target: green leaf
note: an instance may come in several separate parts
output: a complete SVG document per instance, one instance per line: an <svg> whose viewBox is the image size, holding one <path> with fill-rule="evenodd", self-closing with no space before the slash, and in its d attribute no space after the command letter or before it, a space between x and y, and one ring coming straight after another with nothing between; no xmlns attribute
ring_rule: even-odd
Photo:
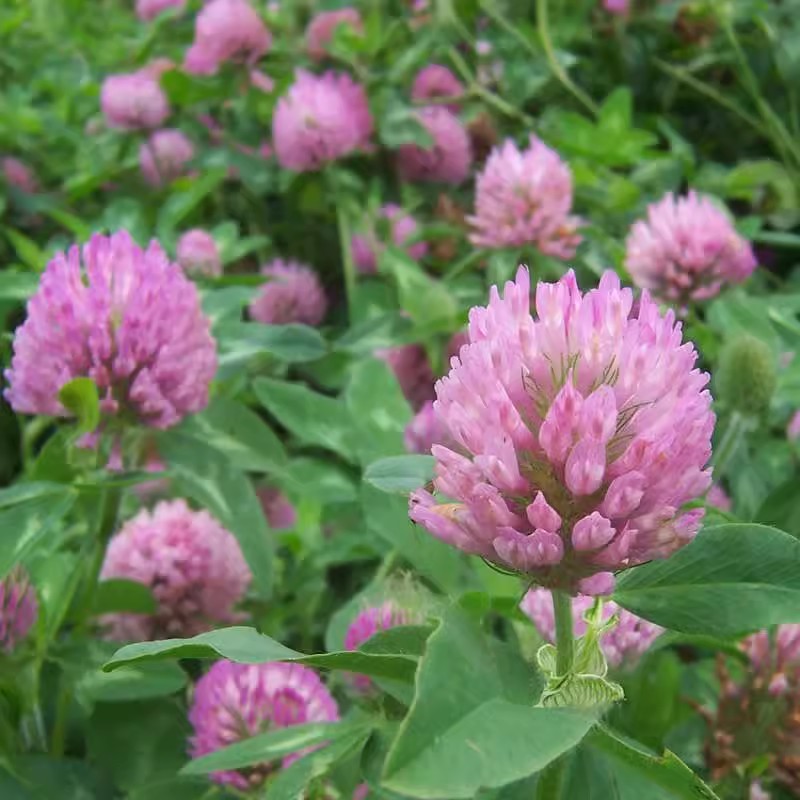
<svg viewBox="0 0 800 800"><path fill-rule="evenodd" d="M273 543L262 507L248 478L217 450L200 440L175 432L165 432L158 437L158 449L184 492L210 511L220 523L234 534L253 575L253 587L261 598L267 598L271 592L273 576Z"/></svg>
<svg viewBox="0 0 800 800"><path fill-rule="evenodd" d="M394 247L388 247L380 256L380 271L386 271L393 275L398 291L401 306L418 326L433 330L441 329L451 331L455 328L458 315L458 306L452 291L447 285L428 276L420 266L403 251Z"/></svg>
<svg viewBox="0 0 800 800"><path fill-rule="evenodd" d="M283 469L287 461L287 454L281 441L267 424L255 413L241 403L223 396L216 396L202 414L192 415L183 426L182 430L210 445L225 455L240 470L259 473L272 473Z"/></svg>
<svg viewBox="0 0 800 800"><path fill-rule="evenodd" d="M652 562L625 572L618 580L614 598L618 603L636 614L671 629L687 633L706 633L722 636L737 634L781 623L800 622L800 541L785 532L757 524L725 524L703 529L693 542L665 560Z"/></svg>
<svg viewBox="0 0 800 800"><path fill-rule="evenodd" d="M117 612L124 612L144 614L152 614L156 612L157 605L150 589L142 583L123 579L102 580L97 586L92 614L97 615Z"/></svg>
<svg viewBox="0 0 800 800"><path fill-rule="evenodd" d="M302 442L312 445L317 445L333 451L349 461L354 462L356 449L351 419L344 404L332 398L317 393L300 384L274 380L261 377L254 381L253 388L258 399L273 416Z"/></svg>
<svg viewBox="0 0 800 800"><path fill-rule="evenodd" d="M605 725L599 724L587 735L587 743L607 756L628 766L645 776L647 780L669 791L671 796L677 799L694 800L719 800L716 794L688 767L676 756L667 749L662 756L654 755L642 748L637 744L624 739L612 731Z"/></svg>
<svg viewBox="0 0 800 800"><path fill-rule="evenodd" d="M153 699L148 701L98 703L88 722L86 735L89 760L108 771L120 789L132 789L145 783L173 777L177 771L186 761L186 744L190 731L184 708L179 705ZM50 796L61 798L59 792Z"/></svg>
<svg viewBox="0 0 800 800"><path fill-rule="evenodd" d="M15 250L21 262L26 266L36 272L41 272L47 264L47 256L38 246L34 241L19 231L11 228L3 228L4 233L8 238Z"/></svg>
<svg viewBox="0 0 800 800"><path fill-rule="evenodd" d="M35 292L38 287L39 281L39 275L28 272L19 272L6 268L0 272L0 300L9 301L25 301Z"/></svg>
<svg viewBox="0 0 800 800"><path fill-rule="evenodd" d="M12 568L26 558L28 554L36 550L42 541L52 534L73 505L76 495L68 489L64 489L60 495L49 495L12 506L0 513L0 529L4 532L0 539L0 581L4 578Z"/></svg>
<svg viewBox="0 0 800 800"><path fill-rule="evenodd" d="M214 752L191 761L182 768L181 773L187 775L199 775L221 770L233 770L274 760L309 747L315 747L327 742L333 741L348 733L352 733L354 727L363 728L363 725L354 726L343 723L310 723L268 731L237 742Z"/></svg>
<svg viewBox="0 0 800 800"><path fill-rule="evenodd" d="M305 789L312 781L325 775L332 767L360 750L370 736L370 728L364 725L362 728L342 736L323 748L310 753L286 768L282 769L270 783L267 792L268 800L294 800L306 796Z"/></svg>
<svg viewBox="0 0 800 800"><path fill-rule="evenodd" d="M301 457L292 459L287 467L278 476L280 484L285 488L301 497L311 498L321 505L340 503L349 503L357 500L358 495L354 480L346 471L336 464L326 460Z"/></svg>
<svg viewBox="0 0 800 800"><path fill-rule="evenodd" d="M208 781L204 779L184 777L186 778L168 778L145 783L131 790L125 800L209 800L209 790Z"/></svg>
<svg viewBox="0 0 800 800"><path fill-rule="evenodd" d="M183 689L187 682L187 674L176 664L168 663L146 663L133 665L127 669L110 673L94 670L84 673L76 687L76 692L85 702L119 702L149 699L171 695Z"/></svg>
<svg viewBox="0 0 800 800"><path fill-rule="evenodd" d="M256 356L267 354L287 363L301 363L318 360L327 353L327 344L321 334L314 328L300 324L278 325L267 325L255 322L228 321L215 326L215 334L219 344L220 352L219 362L222 369L229 371L234 367L241 366Z"/></svg>
<svg viewBox="0 0 800 800"><path fill-rule="evenodd" d="M415 526L408 517L408 500L401 495L390 495L364 482L361 488L362 505L367 525L371 532L390 544L422 574L448 595L462 592L469 587L469 579L465 580L468 568L460 552L440 541L419 526Z"/></svg>
<svg viewBox="0 0 800 800"><path fill-rule="evenodd" d="M403 433L412 416L412 412L391 369L382 360L370 359L361 362L352 367L349 382L345 391L345 402L350 413L353 426L357 432L356 444L360 463L366 464L382 456L404 451Z"/></svg>
<svg viewBox="0 0 800 800"><path fill-rule="evenodd" d="M382 144L391 149L396 148L404 144L415 144L423 148L430 148L434 143L432 137L420 121L415 110L411 107L396 102L391 104L384 114L380 115L378 119L378 136Z"/></svg>
<svg viewBox="0 0 800 800"><path fill-rule="evenodd" d="M171 240L181 222L212 192L225 180L227 173L226 168L211 168L204 171L200 177L190 182L187 189L177 188L164 204L161 209L158 220L158 238L164 240Z"/></svg>
<svg viewBox="0 0 800 800"><path fill-rule="evenodd" d="M3 769L7 765L0 761L0 796L9 800L78 800L94 800L111 797L111 788L107 782L102 781L91 764L71 758L54 759L48 756L36 754L23 754L15 757L9 766L13 767L13 775Z"/></svg>
<svg viewBox="0 0 800 800"><path fill-rule="evenodd" d="M72 380L61 387L58 395L62 405L78 419L78 432L82 434L89 433L96 429L100 421L100 414L98 388L92 379L84 377L80 377Z"/></svg>
<svg viewBox="0 0 800 800"><path fill-rule="evenodd" d="M413 798L472 798L480 788L498 788L536 772L579 743L594 722L594 717L574 710L533 708L534 682L520 656L499 648L471 621L455 608L447 610L439 628L430 636L417 676L415 699L385 760L382 786Z"/></svg>
<svg viewBox="0 0 800 800"><path fill-rule="evenodd" d="M364 481L385 492L392 492L406 494L422 486L433 478L435 459L428 455L404 455L379 459L368 466L364 473Z"/></svg>
<svg viewBox="0 0 800 800"><path fill-rule="evenodd" d="M379 677L408 681L412 680L416 667L415 659L404 655L350 651L305 655L289 648L252 628L238 626L219 629L187 639L170 639L130 644L120 648L102 669L110 671L129 664L175 658L209 658L222 657L238 663L256 664L272 661L284 661L301 663L323 668L349 671Z"/></svg>
<svg viewBox="0 0 800 800"><path fill-rule="evenodd" d="M45 481L31 481L13 485L0 490L0 509L4 509L15 505L48 496L59 495L65 493L65 488L63 484Z"/></svg>
<svg viewBox="0 0 800 800"><path fill-rule="evenodd" d="M576 674L565 677L557 689L544 692L541 701L542 706L548 708L557 708L561 707L591 709L610 705L623 699L624 693L621 687L617 684L607 680L599 675L583 674Z"/></svg>
<svg viewBox="0 0 800 800"><path fill-rule="evenodd" d="M219 339L218 329L224 324L235 323L241 323L242 309L252 298L255 291L254 287L240 286L226 286L221 288L206 288L202 293L202 305L203 311L210 320L217 339Z"/></svg>

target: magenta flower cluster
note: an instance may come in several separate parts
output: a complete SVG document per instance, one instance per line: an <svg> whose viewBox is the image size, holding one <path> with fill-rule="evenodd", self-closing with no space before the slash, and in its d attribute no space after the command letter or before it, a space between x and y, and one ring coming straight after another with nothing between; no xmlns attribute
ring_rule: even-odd
<svg viewBox="0 0 800 800"><path fill-rule="evenodd" d="M404 435L405 448L411 453L430 454L433 445L438 444L452 447L453 443L442 420L436 412L433 402L428 399L405 428Z"/></svg>
<svg viewBox="0 0 800 800"><path fill-rule="evenodd" d="M347 7L336 10L319 12L310 21L305 31L306 47L309 56L316 61L322 61L327 55L329 46L337 29L341 27L348 27L356 33L363 34L363 23L360 13L355 8Z"/></svg>
<svg viewBox="0 0 800 800"><path fill-rule="evenodd" d="M602 619L605 623L613 616L617 615L617 621L614 627L604 631L600 638L600 645L609 665L615 668L632 668L663 632L663 628L637 616L610 600L603 603ZM549 642L555 643L555 621L552 595L547 589L537 588L527 592L520 605L521 610L531 619L540 635ZM573 632L577 636L584 636L587 626L583 616L594 606L594 598L581 595L572 599Z"/></svg>
<svg viewBox="0 0 800 800"><path fill-rule="evenodd" d="M177 260L181 267L189 274L195 274L213 277L221 276L222 268L219 250L213 236L205 230L199 229L193 229L182 234L177 243Z"/></svg>
<svg viewBox="0 0 800 800"><path fill-rule="evenodd" d="M193 731L190 743L190 755L195 758L214 752L233 743L267 731L301 724L335 722L340 719L337 704L315 672L303 665L284 663L240 664L224 660L215 663L197 683L189 716ZM280 764L267 763L240 770L218 771L211 776L215 782L242 790L259 786L277 769L288 767L308 750L286 755Z"/></svg>
<svg viewBox="0 0 800 800"><path fill-rule="evenodd" d="M293 84L276 105L272 120L273 141L276 157L283 168L299 172L318 170L326 164L359 150L368 150L373 130L373 122L364 88L345 73L329 71L319 76L304 70L298 70Z"/></svg>
<svg viewBox="0 0 800 800"><path fill-rule="evenodd" d="M257 492L257 496L260 502L269 527L274 530L284 530L293 528L297 520L297 511L286 495L279 489L269 486L263 486Z"/></svg>
<svg viewBox="0 0 800 800"><path fill-rule="evenodd" d="M145 69L129 74L111 75L104 80L101 90L101 108L108 126L125 130L150 129L159 127L170 114L169 100L159 84L158 77Z"/></svg>
<svg viewBox="0 0 800 800"><path fill-rule="evenodd" d="M469 135L457 116L446 108L439 106L428 106L420 109L416 114L418 121L433 141L427 145L409 143L399 146L397 154L398 171L403 179L413 182L434 182L452 184L460 184L468 177L473 159Z"/></svg>
<svg viewBox="0 0 800 800"><path fill-rule="evenodd" d="M742 648L748 657L754 671L767 671L772 670L780 674L790 666L800 666L800 624L784 624L778 626L774 633L764 630L758 632L746 638L742 643Z"/></svg>
<svg viewBox="0 0 800 800"><path fill-rule="evenodd" d="M152 511L144 509L127 522L112 539L108 547L101 573L101 579L126 579L146 585L152 592L158 607L154 615L123 613L108 615L103 620L112 639L137 641L194 635L212 629L216 623L233 623L240 618L233 608L243 599L252 577L235 537L207 512L191 510L183 500L159 502Z"/></svg>
<svg viewBox="0 0 800 800"><path fill-rule="evenodd" d="M378 606L368 607L359 613L349 626L346 633L344 644L345 650L352 651L356 650L365 642L379 632L398 626L411 624L413 617L409 612L401 608L391 601L387 601ZM351 674L347 676L352 686L358 693L365 694L370 692L373 688L373 682L368 676L357 674Z"/></svg>
<svg viewBox="0 0 800 800"><path fill-rule="evenodd" d="M419 71L414 80L411 91L412 100L420 101L444 98L455 98L455 102L444 104L444 108L455 114L459 113L460 105L458 101L464 93L464 86L448 68L438 64L430 64Z"/></svg>
<svg viewBox="0 0 800 800"><path fill-rule="evenodd" d="M581 239L577 232L581 220L571 215L572 201L572 176L570 170L557 153L535 137L531 135L529 146L521 152L511 139L492 151L485 166L476 178L475 214L467 219L473 229L469 240L477 246L491 248L518 247L529 244L534 245L544 254L563 259L572 258Z"/></svg>
<svg viewBox="0 0 800 800"><path fill-rule="evenodd" d="M196 289L154 240L144 251L124 231L109 236L94 235L87 244L56 255L43 273L38 290L29 301L26 321L16 330L11 368L6 371L6 400L20 413L62 416L68 414L58 399L59 389L76 377L90 377L98 387L104 417L121 416L155 428L169 428L188 414L202 410L207 405L209 385L216 371L216 345L209 331L210 323L202 312Z"/></svg>
<svg viewBox="0 0 800 800"><path fill-rule="evenodd" d="M6 578L0 581L0 650L9 653L27 636L38 616L38 605L35 592L27 576L21 568L15 568Z"/></svg>
<svg viewBox="0 0 800 800"><path fill-rule="evenodd" d="M17 189L28 194L34 194L39 188L37 179L31 168L19 159L12 157L4 157L0 163L4 179L9 185L13 186Z"/></svg>
<svg viewBox="0 0 800 800"><path fill-rule="evenodd" d="M647 220L638 220L632 227L626 243L625 267L638 287L649 290L658 298L681 305L715 297L725 284L744 282L756 268L757 262L750 244L738 234L727 216L707 198L692 191L686 196L677 198L669 192L660 202L648 206Z"/></svg>
<svg viewBox="0 0 800 800"><path fill-rule="evenodd" d="M214 75L224 62L242 62L252 65L269 50L272 42L271 34L256 11L247 0L209 0L196 16L194 42L185 55L184 68L189 73L201 75Z"/></svg>
<svg viewBox="0 0 800 800"><path fill-rule="evenodd" d="M670 310L663 315L645 291L634 313L632 291L621 288L617 274L605 272L598 287L582 295L571 271L556 284L539 283L535 294L536 320L530 315L530 283L527 269L520 268L515 282L507 283L502 297L494 287L488 307L471 309L468 343L452 361L451 373L436 383L436 407L457 447L433 446L436 463L435 489L441 500L422 488L411 495L410 517L445 542L550 587L593 594L610 592L615 571L668 555L689 542L699 530L703 509L683 510L686 504L702 495L710 484L709 460L714 423L707 375L696 368L697 353L691 344L682 342L681 327Z"/></svg>
<svg viewBox="0 0 800 800"><path fill-rule="evenodd" d="M314 326L320 325L325 316L328 304L325 292L315 271L310 267L299 262L277 259L262 267L261 272L268 279L249 306L250 317L258 322L265 324L283 324L298 323Z"/></svg>
<svg viewBox="0 0 800 800"><path fill-rule="evenodd" d="M418 229L418 224L412 215L407 213L399 206L395 204L386 204L379 210L379 216L383 219L388 221L391 235L392 243L399 248L403 248L410 257L416 260L423 258L427 253L428 248L426 242L407 243L409 239L415 235ZM355 234L352 238L351 245L354 264L361 273L372 274L376 272L379 257L384 248L384 244L380 241L374 228L363 234Z"/></svg>
<svg viewBox="0 0 800 800"><path fill-rule="evenodd" d="M185 8L187 0L137 0L136 5L136 13L139 19L143 21L149 21L154 19L163 12L174 7L178 12Z"/></svg>
<svg viewBox="0 0 800 800"><path fill-rule="evenodd" d="M418 410L428 401L433 400L434 394L434 376L431 365L424 347L418 344L409 344L376 350L374 355L385 362L393 372L405 397L414 410Z"/></svg>
<svg viewBox="0 0 800 800"><path fill-rule="evenodd" d="M182 131L175 129L163 129L155 132L140 146L139 155L140 168L147 183L155 187L166 185L185 173L187 164L194 156L194 148L191 141Z"/></svg>

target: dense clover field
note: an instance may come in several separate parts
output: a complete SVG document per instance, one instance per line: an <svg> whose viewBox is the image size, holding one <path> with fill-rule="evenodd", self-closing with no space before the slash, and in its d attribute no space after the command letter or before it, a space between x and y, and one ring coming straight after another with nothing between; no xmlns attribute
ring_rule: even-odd
<svg viewBox="0 0 800 800"><path fill-rule="evenodd" d="M0 6L0 358L0 797L4 800L470 800L786 800L800 793L800 0L351 0L5 0Z"/></svg>

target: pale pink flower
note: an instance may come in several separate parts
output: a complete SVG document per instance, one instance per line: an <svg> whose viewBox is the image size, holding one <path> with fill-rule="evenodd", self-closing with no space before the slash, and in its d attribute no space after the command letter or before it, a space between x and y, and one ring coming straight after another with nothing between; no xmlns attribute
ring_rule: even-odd
<svg viewBox="0 0 800 800"><path fill-rule="evenodd" d="M411 91L412 100L420 101L441 98L460 98L464 92L464 87L450 69L438 64L430 64L419 71L414 80ZM458 102L442 105L456 115L461 108Z"/></svg>
<svg viewBox="0 0 800 800"><path fill-rule="evenodd" d="M686 504L702 495L710 485L709 459L714 422L706 375L695 368L697 354L691 343L682 343L681 328L671 310L662 316L657 305L643 292L636 315L631 314L633 295L610 270L602 276L599 287L582 295L571 271L556 284L539 283L535 293L536 319L532 317L529 273L521 266L515 282L507 282L503 298L494 287L488 307L470 310L469 342L452 361L451 373L436 383L436 408L459 449L433 446L436 468L435 490L448 500L440 504L426 489L411 494L410 517L445 542L507 569L524 574L542 585L586 593L607 593L613 585L613 571L667 556L692 540L699 528L704 509L683 510Z"/></svg>
<svg viewBox="0 0 800 800"><path fill-rule="evenodd" d="M434 106L422 108L416 112L417 118L434 141L426 147L411 143L404 144L399 147L397 157L398 168L402 178L414 182L437 182L453 184L459 184L467 178L472 164L472 153L469 135L457 117L445 108Z"/></svg>
<svg viewBox="0 0 800 800"><path fill-rule="evenodd" d="M787 427L787 436L790 441L793 441L800 438L800 411L796 411L790 420Z"/></svg>
<svg viewBox="0 0 800 800"><path fill-rule="evenodd" d="M124 579L142 583L151 590L157 605L155 614L118 613L105 615L103 621L110 637L117 640L137 641L192 636L211 629L218 623L233 623L241 618L233 609L243 599L251 581L252 575L234 535L223 527L207 511L192 511L183 499L159 502L152 511L142 510L125 524L109 543L101 573L101 580Z"/></svg>
<svg viewBox="0 0 800 800"><path fill-rule="evenodd" d="M204 75L215 74L223 62L242 62L251 65L260 59L270 48L272 41L271 35L258 14L247 0L210 0L199 12L195 21L195 35L193 44L186 54L183 67L187 72Z"/></svg>
<svg viewBox="0 0 800 800"><path fill-rule="evenodd" d="M618 620L614 627L604 632L600 638L600 645L608 663L612 667L632 668L663 632L663 628L637 616L611 601L604 601L601 618L604 622L617 614ZM531 619L541 636L549 642L555 643L555 622L551 592L545 589L539 588L528 591L520 604L521 610ZM593 606L595 599L591 597L581 595L571 599L574 636L583 636L587 627L584 616Z"/></svg>
<svg viewBox="0 0 800 800"><path fill-rule="evenodd" d="M162 186L171 182L186 173L186 165L194 156L194 147L188 137L178 129L164 129L155 132L140 146L139 155L140 168L147 183L155 187Z"/></svg>
<svg viewBox="0 0 800 800"><path fill-rule="evenodd" d="M250 83L253 87L266 94L272 93L275 88L275 81L267 74L259 70L254 69L249 72Z"/></svg>
<svg viewBox="0 0 800 800"><path fill-rule="evenodd" d="M59 389L76 377L89 377L98 386L103 416L119 415L156 428L169 428L188 414L200 411L207 405L209 385L216 371L216 345L209 331L210 323L202 312L197 290L154 240L146 250L139 248L125 231L108 236L94 235L87 244L55 255L43 273L38 290L28 303L26 321L15 333L11 367L5 374L8 385L4 395L16 412L60 416L68 415L58 398Z"/></svg>
<svg viewBox="0 0 800 800"><path fill-rule="evenodd" d="M307 53L314 61L322 61L327 55L328 47L333 39L335 32L339 26L348 27L358 34L363 35L363 22L360 14L355 8L346 7L338 10L319 12L312 18L307 27L305 35Z"/></svg>
<svg viewBox="0 0 800 800"><path fill-rule="evenodd" d="M449 340L446 347L446 363L449 364L452 358L459 355L461 348L465 345L469 344L469 336L468 331L465 329L454 333Z"/></svg>
<svg viewBox="0 0 800 800"><path fill-rule="evenodd" d="M406 427L404 433L404 441L406 449L411 453L430 454L433 445L438 443L449 447L453 445L445 424L436 412L433 401L427 400Z"/></svg>
<svg viewBox="0 0 800 800"><path fill-rule="evenodd" d="M433 399L435 378L425 348L417 343L376 350L374 355L387 363L394 373L404 395L414 410L421 408L425 402Z"/></svg>
<svg viewBox="0 0 800 800"><path fill-rule="evenodd" d="M339 719L338 706L315 671L299 664L272 662L253 664L241 664L221 659L215 663L196 685L188 718L194 731L190 741L190 756L196 758L214 752L229 745L267 731L301 724L335 722ZM270 776L310 752L307 748L283 757L279 762L258 764L242 770L217 771L210 777L217 783L245 791L261 785Z"/></svg>
<svg viewBox="0 0 800 800"><path fill-rule="evenodd" d="M157 57L140 69L139 73L150 77L159 82L162 75L167 72L176 68L176 64L172 59L165 57Z"/></svg>
<svg viewBox="0 0 800 800"><path fill-rule="evenodd" d="M182 234L177 243L177 260L181 267L189 274L197 274L214 277L220 276L222 272L222 267L219 250L213 236L205 230L199 229L193 229Z"/></svg>
<svg viewBox="0 0 800 800"><path fill-rule="evenodd" d="M15 567L0 583L0 650L10 654L27 635L38 617L38 605L35 591L30 582L27 575L21 567Z"/></svg>
<svg viewBox="0 0 800 800"><path fill-rule="evenodd" d="M748 800L771 800L772 795L763 789L759 781L754 781L750 784Z"/></svg>
<svg viewBox="0 0 800 800"><path fill-rule="evenodd" d="M173 8L181 12L186 7L186 0L136 0L136 13L139 19L143 21L149 21L155 18L167 9Z"/></svg>
<svg viewBox="0 0 800 800"><path fill-rule="evenodd" d="M628 14L630 7L630 0L602 0L602 4L604 9L611 14L623 16Z"/></svg>
<svg viewBox="0 0 800 800"><path fill-rule="evenodd" d="M648 207L647 219L634 222L627 240L625 266L638 287L650 290L658 298L679 304L708 299L717 295L726 284L741 283L751 275L758 264L749 243L737 233L727 216L706 197L690 191L687 196L677 198L670 192L660 201Z"/></svg>
<svg viewBox="0 0 800 800"><path fill-rule="evenodd" d="M143 71L126 74L111 75L104 80L101 89L101 108L108 127L126 130L149 129L159 127L169 115L170 111L168 100L158 81L158 77Z"/></svg>
<svg viewBox="0 0 800 800"><path fill-rule="evenodd" d="M742 649L749 658L752 668L757 671L766 671L783 672L787 667L800 667L800 624L784 624L778 626L776 631L772 636L765 629L747 637L741 644Z"/></svg>
<svg viewBox="0 0 800 800"><path fill-rule="evenodd" d="M297 521L297 511L286 495L279 489L269 486L265 486L258 489L257 494L269 526L272 530L285 530L293 528Z"/></svg>
<svg viewBox="0 0 800 800"><path fill-rule="evenodd" d="M349 75L330 71L318 76L304 70L298 70L293 84L277 104L273 116L273 143L277 159L282 167L298 172L318 170L324 165L356 151L369 149L373 128L373 122L364 88L352 80Z"/></svg>
<svg viewBox="0 0 800 800"><path fill-rule="evenodd" d="M428 247L424 241L406 245L407 240L414 236L418 229L418 224L414 217L395 204L386 204L379 210L379 216L388 221L392 242L397 247L404 248L409 256L416 261L422 258L427 254ZM352 237L351 244L353 258L356 268L363 274L374 274L377 270L378 258L385 246L379 239L374 225L365 234L356 234Z"/></svg>
<svg viewBox="0 0 800 800"><path fill-rule="evenodd" d="M414 616L391 601L387 601L379 606L366 608L358 614L348 627L345 637L344 649L348 651L354 651L377 633L398 626L411 624ZM373 690L373 682L368 676L349 672L347 677L352 687L360 694L367 694Z"/></svg>
<svg viewBox="0 0 800 800"><path fill-rule="evenodd" d="M723 511L727 512L731 510L732 504L730 498L722 487L718 484L713 484L708 491L706 498L707 503Z"/></svg>
<svg viewBox="0 0 800 800"><path fill-rule="evenodd" d="M572 176L569 168L556 152L535 137L531 136L528 148L521 152L511 140L494 149L476 180L475 214L467 219L473 229L469 240L476 246L492 248L519 247L530 243L543 253L562 259L572 258L581 239L577 231L581 220L571 215L572 203Z"/></svg>
<svg viewBox="0 0 800 800"><path fill-rule="evenodd" d="M320 325L325 316L328 304L325 292L315 271L311 267L294 261L277 259L262 267L261 273L268 278L249 307L251 318L261 323L278 325L298 323L314 326Z"/></svg>
<svg viewBox="0 0 800 800"><path fill-rule="evenodd" d="M3 175L6 183L28 194L35 194L38 190L38 182L31 168L19 159L12 157L4 157L1 162Z"/></svg>

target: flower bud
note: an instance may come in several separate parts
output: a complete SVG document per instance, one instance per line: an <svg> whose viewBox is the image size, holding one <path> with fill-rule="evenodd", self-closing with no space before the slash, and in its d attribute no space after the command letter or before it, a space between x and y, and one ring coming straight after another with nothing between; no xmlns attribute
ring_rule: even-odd
<svg viewBox="0 0 800 800"><path fill-rule="evenodd" d="M777 375L774 357L768 345L747 333L734 338L723 347L716 375L717 397L734 410L750 416L757 416L767 409L776 387Z"/></svg>

